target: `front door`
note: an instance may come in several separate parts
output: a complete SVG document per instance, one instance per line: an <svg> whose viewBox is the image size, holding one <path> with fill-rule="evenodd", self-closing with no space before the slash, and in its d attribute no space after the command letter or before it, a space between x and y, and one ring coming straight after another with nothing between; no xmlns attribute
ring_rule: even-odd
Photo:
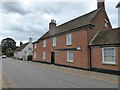
<svg viewBox="0 0 120 90"><path fill-rule="evenodd" d="M51 64L54 64L55 60L55 52L51 52Z"/></svg>

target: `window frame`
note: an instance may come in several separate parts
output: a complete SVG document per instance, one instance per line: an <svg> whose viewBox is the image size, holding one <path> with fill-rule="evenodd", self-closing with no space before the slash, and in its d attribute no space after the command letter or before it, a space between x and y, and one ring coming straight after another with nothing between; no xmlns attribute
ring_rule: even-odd
<svg viewBox="0 0 120 90"><path fill-rule="evenodd" d="M56 40L57 42L56 37L53 37L52 40L53 41L52 46L55 47L56 45Z"/></svg>
<svg viewBox="0 0 120 90"><path fill-rule="evenodd" d="M36 59L37 54L38 53L34 52L34 59Z"/></svg>
<svg viewBox="0 0 120 90"><path fill-rule="evenodd" d="M34 47L34 49L37 49L37 44L35 42Z"/></svg>
<svg viewBox="0 0 120 90"><path fill-rule="evenodd" d="M67 62L74 62L74 55L73 51L67 51ZM69 57L70 54L68 53L72 52L72 60L70 60L70 55Z"/></svg>
<svg viewBox="0 0 120 90"><path fill-rule="evenodd" d="M116 62L116 52L115 47L104 47L106 48L102 48L102 63L105 64L114 64L115 66ZM104 53L105 49L110 49L113 48L114 50L114 55L115 59L114 62L106 61L105 60L105 54Z"/></svg>
<svg viewBox="0 0 120 90"><path fill-rule="evenodd" d="M46 46L46 42L48 41L44 40L43 41L43 46L45 49Z"/></svg>
<svg viewBox="0 0 120 90"><path fill-rule="evenodd" d="M72 34L70 33L68 34L66 34L66 45L72 45ZM69 39L69 34L70 36L70 42Z"/></svg>
<svg viewBox="0 0 120 90"><path fill-rule="evenodd" d="M46 57L46 52L43 52L43 58L45 61Z"/></svg>

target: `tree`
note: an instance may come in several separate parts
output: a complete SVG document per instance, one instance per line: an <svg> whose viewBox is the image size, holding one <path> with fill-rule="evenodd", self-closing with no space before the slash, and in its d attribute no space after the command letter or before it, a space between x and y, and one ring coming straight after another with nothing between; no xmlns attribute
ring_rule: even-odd
<svg viewBox="0 0 120 90"><path fill-rule="evenodd" d="M16 48L16 42L11 38L5 38L7 39L3 39L1 43L2 47L2 53L5 54L6 54L6 50L9 48L10 48L14 51Z"/></svg>
<svg viewBox="0 0 120 90"><path fill-rule="evenodd" d="M10 48L9 47L6 51L6 54L8 57L13 56L13 50Z"/></svg>

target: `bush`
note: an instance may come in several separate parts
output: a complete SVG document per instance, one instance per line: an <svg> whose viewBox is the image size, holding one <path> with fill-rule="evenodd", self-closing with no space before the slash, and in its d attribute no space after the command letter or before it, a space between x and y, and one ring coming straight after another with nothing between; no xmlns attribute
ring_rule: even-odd
<svg viewBox="0 0 120 90"><path fill-rule="evenodd" d="M10 48L9 47L6 51L6 55L9 57L13 56L13 50Z"/></svg>

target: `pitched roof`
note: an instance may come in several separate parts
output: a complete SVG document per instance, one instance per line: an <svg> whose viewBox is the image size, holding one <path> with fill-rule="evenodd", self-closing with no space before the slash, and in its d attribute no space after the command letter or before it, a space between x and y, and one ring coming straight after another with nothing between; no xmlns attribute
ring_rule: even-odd
<svg viewBox="0 0 120 90"><path fill-rule="evenodd" d="M22 51L28 44L29 43L24 43L26 44L23 44L18 48L14 51Z"/></svg>
<svg viewBox="0 0 120 90"><path fill-rule="evenodd" d="M99 11L101 9L97 9L93 11L81 16L74 19L65 23L60 25L56 27L56 29L54 33L50 33L51 31L46 32L39 40L42 39L44 39L51 36L65 32L70 31L76 28L82 27L88 25L92 25L91 22L92 20L96 15Z"/></svg>
<svg viewBox="0 0 120 90"><path fill-rule="evenodd" d="M111 30L107 30L99 32L99 33L93 41L92 40L91 46L95 46L104 45L109 45L120 44L120 36L119 38L120 34L120 28L118 28Z"/></svg>

